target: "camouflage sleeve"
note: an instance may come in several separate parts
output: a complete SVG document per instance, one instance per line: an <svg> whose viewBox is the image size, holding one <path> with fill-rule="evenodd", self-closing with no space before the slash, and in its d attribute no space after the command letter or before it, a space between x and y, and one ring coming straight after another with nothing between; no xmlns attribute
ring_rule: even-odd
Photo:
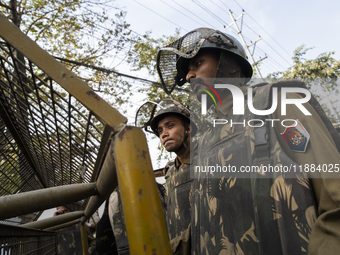
<svg viewBox="0 0 340 255"><path fill-rule="evenodd" d="M119 189L117 187L118 199L118 206L116 211L113 215L114 234L115 236L116 241L119 254L129 254L129 246L128 241L126 228L124 218L122 205L120 195Z"/></svg>
<svg viewBox="0 0 340 255"><path fill-rule="evenodd" d="M308 255L334 254L338 254L340 247L339 237L340 235L340 178L328 178L327 173L323 175L319 172L314 177L320 177L310 179L311 181L318 207L318 216L314 224L309 242ZM277 121L275 128L280 143L287 155L300 165L305 165L310 166L313 164L316 166L324 164L328 166L335 166L340 163L340 156L334 142L321 119L310 104L303 104L312 115L308 116L303 115L299 109L293 105L287 105L287 116L281 116L277 114L281 112L281 105L279 101L276 115L273 114L273 119L299 119L311 136L307 149L305 153L292 152L286 142L280 134L284 132L284 128ZM298 94L289 94L288 98L301 98Z"/></svg>
<svg viewBox="0 0 340 255"><path fill-rule="evenodd" d="M191 221L191 212L190 197L192 185L192 179L190 179L190 164L185 164L176 169L174 165L170 168L166 176L167 196L167 206L166 219L168 230L169 237L172 243L174 238L180 240L182 233L187 230L189 225Z"/></svg>
<svg viewBox="0 0 340 255"><path fill-rule="evenodd" d="M58 230L56 232L58 248L57 254L59 255L66 254L74 255L78 254L82 254L82 245L80 229L80 224L77 224L72 226Z"/></svg>
<svg viewBox="0 0 340 255"><path fill-rule="evenodd" d="M113 231L114 227L113 220L113 216L116 212L118 207L118 194L116 190L112 192L109 198L108 213L109 218L112 229Z"/></svg>
<svg viewBox="0 0 340 255"><path fill-rule="evenodd" d="M173 255L190 255L191 253L191 224L189 224L188 228L182 232L181 231L181 235L176 237L170 241L170 246L173 253Z"/></svg>
<svg viewBox="0 0 340 255"><path fill-rule="evenodd" d="M115 239L113 232L113 230L110 223L108 212L108 208L109 200L107 200L105 204L105 208L102 216L98 222L96 232L97 232L96 237L96 251L98 255L118 255L118 252Z"/></svg>

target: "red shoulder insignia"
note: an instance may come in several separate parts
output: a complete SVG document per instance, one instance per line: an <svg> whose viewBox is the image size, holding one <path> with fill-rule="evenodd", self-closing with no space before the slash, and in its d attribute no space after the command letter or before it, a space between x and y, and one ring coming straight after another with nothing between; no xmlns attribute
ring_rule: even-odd
<svg viewBox="0 0 340 255"><path fill-rule="evenodd" d="M281 134L291 149L292 151L301 152L305 152L310 138L310 135L299 120L297 120L297 125L293 127L286 127L285 131Z"/></svg>

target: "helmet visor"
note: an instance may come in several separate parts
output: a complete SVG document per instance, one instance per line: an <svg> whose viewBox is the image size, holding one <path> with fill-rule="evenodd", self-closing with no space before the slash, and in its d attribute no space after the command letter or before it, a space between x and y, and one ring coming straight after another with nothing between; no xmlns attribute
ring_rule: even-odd
<svg viewBox="0 0 340 255"><path fill-rule="evenodd" d="M206 39L202 37L201 31L192 31L181 38L163 48L158 52L157 59L157 70L159 74L164 89L167 94L171 94L176 85L182 86L186 82L184 73L178 73L177 67L177 63L180 58L184 58L189 59L194 57L198 52Z"/></svg>
<svg viewBox="0 0 340 255"><path fill-rule="evenodd" d="M151 121L157 111L158 102L149 101L145 103L137 110L135 118L135 126L145 130L146 132L153 133L150 126L151 125Z"/></svg>
<svg viewBox="0 0 340 255"><path fill-rule="evenodd" d="M190 112L178 102L174 100L170 99L161 99L163 100L155 101L149 101L143 104L137 111L135 119L135 126L143 129L147 132L152 133L154 133L152 129L151 128L151 123L154 118L161 110L171 109L179 109L176 111L185 113L184 112L189 116L190 116Z"/></svg>
<svg viewBox="0 0 340 255"><path fill-rule="evenodd" d="M168 95L172 92L176 85L181 86L186 83L186 73L185 66L188 62L187 60L192 58L197 55L197 54L201 48L215 48L227 50L236 53L243 50L241 44L238 48L233 38L217 30L206 28L199 28L188 33L179 39L163 48L158 52L157 59L157 70L160 77L163 88Z"/></svg>

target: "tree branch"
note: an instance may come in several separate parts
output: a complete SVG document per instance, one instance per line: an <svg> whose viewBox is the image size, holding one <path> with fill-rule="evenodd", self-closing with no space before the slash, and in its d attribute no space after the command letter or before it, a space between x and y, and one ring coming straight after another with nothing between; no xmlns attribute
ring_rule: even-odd
<svg viewBox="0 0 340 255"><path fill-rule="evenodd" d="M5 8L9 10L11 9L10 6L5 4L1 1L0 2L0 6Z"/></svg>

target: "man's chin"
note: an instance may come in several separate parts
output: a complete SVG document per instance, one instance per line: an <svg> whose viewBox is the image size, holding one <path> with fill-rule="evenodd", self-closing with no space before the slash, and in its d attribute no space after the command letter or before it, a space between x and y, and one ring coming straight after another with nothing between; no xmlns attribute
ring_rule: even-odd
<svg viewBox="0 0 340 255"><path fill-rule="evenodd" d="M166 151L169 152L174 152L175 151L173 147L171 146L167 147L165 147Z"/></svg>
<svg viewBox="0 0 340 255"><path fill-rule="evenodd" d="M180 147L181 146L169 145L168 146L164 146L167 152L174 152L178 151L178 150Z"/></svg>
<svg viewBox="0 0 340 255"><path fill-rule="evenodd" d="M208 95L202 91L201 90L196 93L197 100L201 103L202 96L203 94L207 96L207 108L211 108L210 107L213 103L213 101L210 96L211 95Z"/></svg>
<svg viewBox="0 0 340 255"><path fill-rule="evenodd" d="M201 97L202 99L201 95L203 94L201 90L198 90L196 93L197 100L200 102L201 102Z"/></svg>

